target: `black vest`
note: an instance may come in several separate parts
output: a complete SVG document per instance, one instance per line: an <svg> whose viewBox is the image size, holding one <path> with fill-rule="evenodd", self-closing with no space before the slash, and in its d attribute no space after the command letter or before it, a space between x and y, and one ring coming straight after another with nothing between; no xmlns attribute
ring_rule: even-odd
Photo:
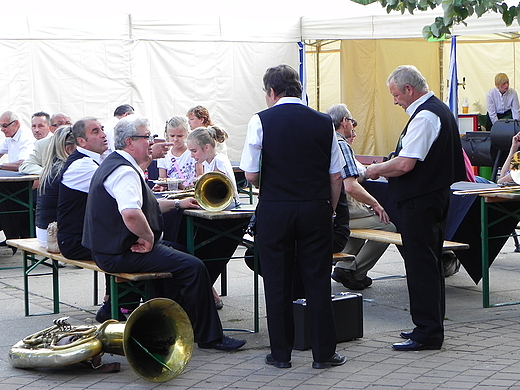
<svg viewBox="0 0 520 390"><path fill-rule="evenodd" d="M263 201L296 201L327 200L331 199L329 170L331 158L331 146L334 134L332 123L330 116L320 113L301 104L280 104L258 113L262 124L263 134L260 196Z"/></svg>
<svg viewBox="0 0 520 390"><path fill-rule="evenodd" d="M391 198L398 202L449 187L453 182L466 180L465 168L457 122L446 104L433 95L426 101L420 105L411 117L401 135L400 140L406 133L409 124L418 113L423 110L431 111L440 118L441 126L438 138L433 143L424 161L417 160L415 167L409 172L401 176L389 178L389 191ZM400 142L396 150L396 156L400 151Z"/></svg>
<svg viewBox="0 0 520 390"><path fill-rule="evenodd" d="M87 203L86 214L82 245L96 252L115 255L125 253L136 242L137 236L128 230L118 209L116 200L105 190L103 183L118 166L126 165L135 169L133 165L117 152L113 152L105 159L92 178ZM141 179L143 202L142 210L154 234L156 243L162 234L162 217L158 203L154 195L138 171L135 171Z"/></svg>
<svg viewBox="0 0 520 390"><path fill-rule="evenodd" d="M83 224L87 199L88 194L81 191L71 189L60 182L59 187L59 192L57 213L58 231L58 240L61 241L60 237L63 235L77 234L81 237L83 230ZM68 158L62 171L61 178L63 175L74 161L84 158L88 156L76 150Z"/></svg>

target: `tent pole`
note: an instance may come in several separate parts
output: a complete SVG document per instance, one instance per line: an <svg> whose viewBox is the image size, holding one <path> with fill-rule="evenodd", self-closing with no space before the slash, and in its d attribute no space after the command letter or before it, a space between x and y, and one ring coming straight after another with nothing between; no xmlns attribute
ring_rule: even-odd
<svg viewBox="0 0 520 390"><path fill-rule="evenodd" d="M439 61L440 81L440 100L444 101L445 97L444 78L444 59L443 55L444 47L444 41L440 40L442 41L439 41Z"/></svg>
<svg viewBox="0 0 520 390"><path fill-rule="evenodd" d="M316 107L317 105L316 110L320 112L320 59L321 45L321 41L316 41Z"/></svg>

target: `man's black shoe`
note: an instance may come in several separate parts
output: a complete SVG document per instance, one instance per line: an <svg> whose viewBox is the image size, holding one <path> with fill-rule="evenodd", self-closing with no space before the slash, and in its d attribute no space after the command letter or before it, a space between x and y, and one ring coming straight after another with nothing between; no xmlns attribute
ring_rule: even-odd
<svg viewBox="0 0 520 390"><path fill-rule="evenodd" d="M345 364L347 360L344 356L340 355L336 352L331 358L324 362L319 362L315 361L312 363L312 367L316 369L322 369L329 368L333 366L339 366Z"/></svg>
<svg viewBox="0 0 520 390"><path fill-rule="evenodd" d="M396 343L392 345L392 349L399 351L410 351L431 350L437 350L441 348L441 346L434 346L422 344L417 342L410 339L400 343Z"/></svg>
<svg viewBox="0 0 520 390"><path fill-rule="evenodd" d="M345 287L352 290L362 290L366 287L359 281L357 281L351 271L337 267L335 267L331 275L332 279L340 283Z"/></svg>
<svg viewBox="0 0 520 390"><path fill-rule="evenodd" d="M409 331L411 332L402 332L400 333L400 337L404 339L410 339L413 333L413 331Z"/></svg>
<svg viewBox="0 0 520 390"><path fill-rule="evenodd" d="M281 368L290 368L292 367L292 363L289 361L276 361L272 356L272 354L268 354L265 359L265 363L269 365L273 365L274 367Z"/></svg>
<svg viewBox="0 0 520 390"><path fill-rule="evenodd" d="M371 286L373 281L372 280L370 277L366 276L365 276L363 280L361 280L361 282L364 286L365 288Z"/></svg>
<svg viewBox="0 0 520 390"><path fill-rule="evenodd" d="M97 322L102 323L103 323L108 320L111 319L111 305L110 301L105 301L98 311L95 318ZM126 317L120 311L118 314L118 321L126 321Z"/></svg>
<svg viewBox="0 0 520 390"><path fill-rule="evenodd" d="M240 348L246 344L246 340L238 340L227 336L223 336L222 340L212 342L208 343L198 343L199 348L204 349L215 349L225 351L232 351L236 350Z"/></svg>

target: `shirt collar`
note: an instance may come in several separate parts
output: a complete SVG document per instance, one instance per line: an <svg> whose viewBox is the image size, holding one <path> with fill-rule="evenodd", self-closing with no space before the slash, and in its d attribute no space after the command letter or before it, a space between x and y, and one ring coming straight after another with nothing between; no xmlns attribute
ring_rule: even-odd
<svg viewBox="0 0 520 390"><path fill-rule="evenodd" d="M300 98L294 97L281 97L274 105L274 106L282 104L304 104L302 100Z"/></svg>
<svg viewBox="0 0 520 390"><path fill-rule="evenodd" d="M414 112L415 112L417 108L432 96L435 94L431 91L430 91L416 100L406 109L406 113L410 116L412 116Z"/></svg>
<svg viewBox="0 0 520 390"><path fill-rule="evenodd" d="M11 137L12 140L18 142L21 138L22 134L22 130L23 131L21 126L20 126L16 133Z"/></svg>
<svg viewBox="0 0 520 390"><path fill-rule="evenodd" d="M79 152L84 154L91 158L99 164L101 163L100 156L101 158L101 155L95 152L85 149L81 147L77 146L77 149Z"/></svg>
<svg viewBox="0 0 520 390"><path fill-rule="evenodd" d="M139 166L134 158L127 152L123 150L116 150L115 152L119 154L133 165L141 174L144 178L144 173L140 166Z"/></svg>

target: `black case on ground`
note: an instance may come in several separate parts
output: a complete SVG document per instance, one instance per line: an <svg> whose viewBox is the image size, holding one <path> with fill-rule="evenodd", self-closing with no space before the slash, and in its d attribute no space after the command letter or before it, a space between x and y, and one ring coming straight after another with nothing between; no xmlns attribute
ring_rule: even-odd
<svg viewBox="0 0 520 390"><path fill-rule="evenodd" d="M363 337L363 305L362 294L358 293L344 292L332 296L332 303L335 319L337 343ZM310 331L308 322L307 307L305 299L300 299L293 302L293 306L295 327L295 338L293 348L297 350L305 350L311 348L310 335Z"/></svg>

